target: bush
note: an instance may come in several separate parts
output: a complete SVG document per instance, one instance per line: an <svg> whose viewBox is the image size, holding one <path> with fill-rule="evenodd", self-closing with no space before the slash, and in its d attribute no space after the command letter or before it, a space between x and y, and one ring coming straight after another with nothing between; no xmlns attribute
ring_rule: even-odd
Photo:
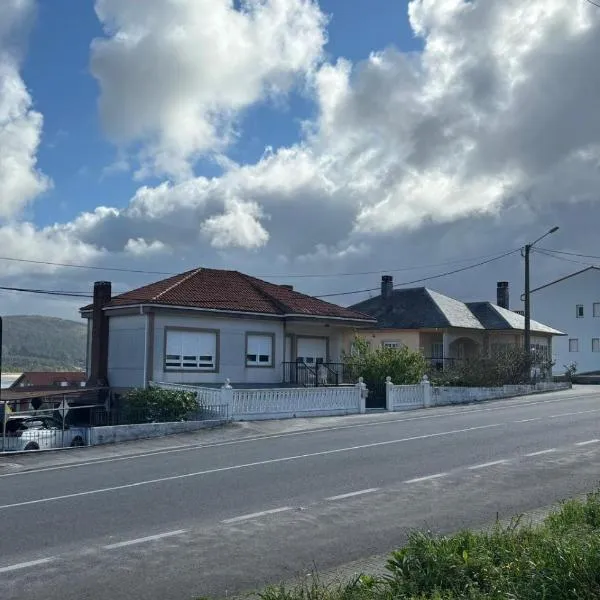
<svg viewBox="0 0 600 600"><path fill-rule="evenodd" d="M435 371L430 374L432 382L437 385L475 387L494 387L506 385L515 385L529 382L531 367L536 366L541 370L546 366L536 360L535 356L529 356L521 347L509 347L498 352L492 358L478 357L460 362L444 371Z"/></svg>
<svg viewBox="0 0 600 600"><path fill-rule="evenodd" d="M393 553L387 564L388 574L381 577L364 575L358 576L346 584L338 583L326 586L313 579L294 588L274 587L257 596L261 600L554 600L597 600L600 596L600 494L594 492L583 501L577 500L566 502L538 526L522 525L518 519L505 528L498 523L490 532L465 531L454 535L436 537L429 534L414 533L405 547Z"/></svg>
<svg viewBox="0 0 600 600"><path fill-rule="evenodd" d="M405 384L415 384L421 381L427 370L427 363L420 352L413 351L405 347L399 348L380 348L372 349L365 338L356 335L353 342L353 351L349 354L344 354L342 359L347 373L355 380L362 376L367 383L383 383L387 376L391 377L393 383L398 385Z"/></svg>
<svg viewBox="0 0 600 600"><path fill-rule="evenodd" d="M135 389L127 393L123 399L123 412L128 422L135 423L172 422L186 420L189 414L198 409L198 402L196 396L193 392L178 390L169 390L153 387L145 389Z"/></svg>

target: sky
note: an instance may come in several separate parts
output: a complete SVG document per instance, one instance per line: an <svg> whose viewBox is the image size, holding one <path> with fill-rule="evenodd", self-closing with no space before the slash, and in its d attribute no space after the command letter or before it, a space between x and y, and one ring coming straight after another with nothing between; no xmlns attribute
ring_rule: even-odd
<svg viewBox="0 0 600 600"><path fill-rule="evenodd" d="M520 308L524 264L518 249L558 224L560 230L541 242L532 256L532 284L540 284L600 262L598 231L600 223L600 9L585 0L319 0L1 0L0 5L0 314L41 314L77 319L82 298L23 293L1 287L89 294L95 280L111 280L117 293L196 267L235 269L349 306L375 293L382 274L391 274L398 285L424 285L463 300L494 300L497 280L510 281L512 306Z"/></svg>

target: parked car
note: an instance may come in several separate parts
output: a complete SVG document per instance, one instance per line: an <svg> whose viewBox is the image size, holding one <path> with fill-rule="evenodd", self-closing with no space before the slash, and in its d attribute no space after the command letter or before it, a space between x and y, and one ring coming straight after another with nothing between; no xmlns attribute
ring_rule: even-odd
<svg viewBox="0 0 600 600"><path fill-rule="evenodd" d="M63 426L62 421L50 416L20 416L16 414L7 418L4 437L2 437L2 425L0 421L0 449L14 451L47 449L82 446L86 445L86 430L82 428L72 427L68 425Z"/></svg>

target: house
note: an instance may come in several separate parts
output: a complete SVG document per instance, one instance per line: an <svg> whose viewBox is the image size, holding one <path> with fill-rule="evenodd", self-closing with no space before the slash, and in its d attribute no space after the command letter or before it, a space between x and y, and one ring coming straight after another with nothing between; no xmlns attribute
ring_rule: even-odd
<svg viewBox="0 0 600 600"><path fill-rule="evenodd" d="M477 302L465 303L424 287L394 290L392 277L386 274L382 279L380 295L349 307L377 318L377 325L360 332L374 345L389 347L405 346L414 350L419 350L436 366L441 368L462 360L480 356L489 356L506 346L523 346L524 317L508 309L509 291L508 282L499 282L497 289L497 305L490 302ZM532 320L531 325L531 343L537 350L548 357L552 356L552 337L563 335L560 331ZM347 348L351 343L347 339Z"/></svg>
<svg viewBox="0 0 600 600"><path fill-rule="evenodd" d="M9 387L9 389L25 389L28 391L33 391L52 390L58 388L73 388L80 387L86 383L86 372L23 372Z"/></svg>
<svg viewBox="0 0 600 600"><path fill-rule="evenodd" d="M566 365L573 362L577 363L577 374L600 372L600 268L591 266L541 286L531 291L531 311L539 318L553 323L568 334L565 338L557 339L554 348L556 360L554 370L556 374L564 374Z"/></svg>
<svg viewBox="0 0 600 600"><path fill-rule="evenodd" d="M321 366L340 362L345 338L350 330L375 325L375 319L356 310L341 307L295 291L292 286L272 284L236 271L198 268L113 297L110 282L97 282L94 287L94 303L81 309L82 317L88 319L88 364L89 384L96 385L107 382L115 391L145 386L152 381L186 384L222 385L228 378L234 386L267 386L293 382L298 375L298 366L315 377Z"/></svg>

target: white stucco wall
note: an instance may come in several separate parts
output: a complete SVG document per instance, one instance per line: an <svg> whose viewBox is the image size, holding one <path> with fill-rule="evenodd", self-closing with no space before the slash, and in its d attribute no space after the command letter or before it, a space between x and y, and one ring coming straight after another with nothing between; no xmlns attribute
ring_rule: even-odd
<svg viewBox="0 0 600 600"><path fill-rule="evenodd" d="M555 337L553 341L553 351L555 362L554 373L565 373L564 365L573 361L577 363L578 373L600 370L600 352L592 352L592 338L600 338L600 317L593 317L593 303L600 303L600 270L595 269L584 272L532 293L531 301L532 318L569 334L564 337ZM569 352L569 338L578 340L579 352ZM584 305L584 318L576 318L576 305Z"/></svg>
<svg viewBox="0 0 600 600"><path fill-rule="evenodd" d="M140 387L144 385L145 335L147 315L121 315L109 317L108 378L110 386L116 388Z"/></svg>
<svg viewBox="0 0 600 600"><path fill-rule="evenodd" d="M228 378L233 383L259 383L272 384L281 382L284 345L282 321L263 319L247 319L207 316L200 314L166 314L156 313L154 321L152 380L157 381L186 384L201 383L222 383ZM219 363L217 372L172 372L164 369L165 330L170 327L206 329L219 331ZM275 335L274 359L273 367L245 367L246 333L259 333L271 333Z"/></svg>

